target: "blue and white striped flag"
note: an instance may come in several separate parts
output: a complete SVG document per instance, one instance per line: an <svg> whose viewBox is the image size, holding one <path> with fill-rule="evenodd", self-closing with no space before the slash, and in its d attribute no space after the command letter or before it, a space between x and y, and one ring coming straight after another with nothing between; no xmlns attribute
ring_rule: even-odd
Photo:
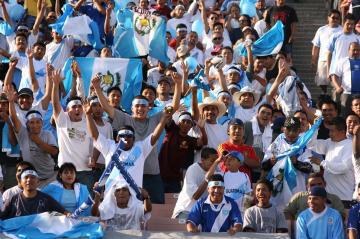
<svg viewBox="0 0 360 239"><path fill-rule="evenodd" d="M132 10L127 8L121 9L117 12L117 20L118 24L115 30L114 39L114 51L115 55L125 58L130 58L148 55L166 64L166 66L169 62L167 55L166 26L166 22L165 18L153 14L147 10L142 10L135 8Z"/></svg>
<svg viewBox="0 0 360 239"><path fill-rule="evenodd" d="M284 38L284 32L283 30L284 26L281 21L277 21L273 27L267 32L252 44L252 52L254 56L264 56L277 54L281 49L283 44ZM247 52L245 47L241 47L241 55L246 56Z"/></svg>
<svg viewBox="0 0 360 239"><path fill-rule="evenodd" d="M131 103L134 97L140 93L142 81L142 63L140 59L105 58L89 58L75 57L67 60L63 68L64 78L64 85L66 92L69 92L71 88L72 80L71 64L74 59L78 63L82 76L83 82L84 80L85 95L88 95L91 79L96 75L100 73L102 76L101 86L103 91L106 92L110 87L117 86L122 90L123 94L121 103L123 108L129 112L131 109Z"/></svg>
<svg viewBox="0 0 360 239"><path fill-rule="evenodd" d="M65 215L58 216L47 212L43 213L11 218L0 222L0 231L11 238L32 239L41 239L64 238L82 238L84 237L93 239L102 238L104 234L99 223L90 222L91 223L66 217Z"/></svg>

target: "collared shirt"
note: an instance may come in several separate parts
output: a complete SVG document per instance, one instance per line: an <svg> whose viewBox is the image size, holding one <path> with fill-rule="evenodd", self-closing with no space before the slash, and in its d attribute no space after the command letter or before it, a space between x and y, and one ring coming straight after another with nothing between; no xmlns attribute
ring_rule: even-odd
<svg viewBox="0 0 360 239"><path fill-rule="evenodd" d="M210 200L209 196L201 199L197 201L195 205L192 208L188 217L187 221L195 225L196 226L201 225L202 232L211 232L216 219L221 212L226 218L219 230L219 232L225 232L232 226L236 224L243 224L241 214L234 200L226 196L223 197L223 201L219 204L215 206ZM222 209L227 206L231 209Z"/></svg>

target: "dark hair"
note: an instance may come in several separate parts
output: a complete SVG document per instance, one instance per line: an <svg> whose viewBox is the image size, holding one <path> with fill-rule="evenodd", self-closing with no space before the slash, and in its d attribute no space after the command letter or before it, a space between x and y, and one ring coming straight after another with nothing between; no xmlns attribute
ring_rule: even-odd
<svg viewBox="0 0 360 239"><path fill-rule="evenodd" d="M61 164L63 165L59 168L56 179L61 183L63 183L63 182L61 178L61 174L66 170L70 170L68 171L72 170L75 171L75 176L76 174L77 171L75 165L73 163L67 162L63 164ZM77 178L75 177L75 180L73 184L76 182L77 182Z"/></svg>
<svg viewBox="0 0 360 239"><path fill-rule="evenodd" d="M147 101L149 100L145 97L141 95L138 95L133 98L134 99L143 99Z"/></svg>
<svg viewBox="0 0 360 239"><path fill-rule="evenodd" d="M207 159L212 155L218 155L218 152L213 148L208 147L204 147L201 151L201 159Z"/></svg>
<svg viewBox="0 0 360 239"><path fill-rule="evenodd" d="M187 26L185 24L181 23L177 25L176 28L176 29L179 28L187 28Z"/></svg>
<svg viewBox="0 0 360 239"><path fill-rule="evenodd" d="M82 98L78 96L72 96L74 97L70 97L66 100L66 104L67 104L71 101L74 100L78 100L82 101Z"/></svg>
<svg viewBox="0 0 360 239"><path fill-rule="evenodd" d="M329 97L331 96L324 96L324 97L319 99L319 101L318 106L321 111L322 106L325 104L329 104L333 105L336 111L338 112L338 106L336 102Z"/></svg>
<svg viewBox="0 0 360 239"><path fill-rule="evenodd" d="M307 179L307 184L309 180L309 179L314 178L321 178L321 180L325 182L325 180L323 176L320 172L316 172L318 173L310 173Z"/></svg>
<svg viewBox="0 0 360 239"><path fill-rule="evenodd" d="M346 125L346 121L343 117L337 116L338 117L333 118L331 122L330 121L330 125L334 125L335 127L338 131L346 131L347 127Z"/></svg>
<svg viewBox="0 0 360 239"><path fill-rule="evenodd" d="M357 114L352 111L346 116L345 120L346 119L350 116L353 116L359 119L360 119L360 118Z"/></svg>
<svg viewBox="0 0 360 239"><path fill-rule="evenodd" d="M121 89L117 86L112 86L114 87L110 87L107 91L107 96L109 96L112 91L117 91L121 94L119 95L122 95L122 93Z"/></svg>
<svg viewBox="0 0 360 239"><path fill-rule="evenodd" d="M353 14L349 13L347 14L346 14L344 18L344 22L346 22L348 20L354 21L355 23L356 19L356 18Z"/></svg>
<svg viewBox="0 0 360 239"><path fill-rule="evenodd" d="M24 37L27 42L27 35L23 33L19 32L21 33L16 33L15 39L19 37Z"/></svg>
<svg viewBox="0 0 360 239"><path fill-rule="evenodd" d="M333 14L338 14L341 19L341 15L340 11L339 11L336 9L331 9L328 11L328 15L327 16L329 17Z"/></svg>
<svg viewBox="0 0 360 239"><path fill-rule="evenodd" d="M221 51L226 50L230 50L233 55L234 50L233 52L233 49L229 46L225 46L221 48Z"/></svg>
<svg viewBox="0 0 360 239"><path fill-rule="evenodd" d="M27 168L34 168L33 164L27 161L22 161L18 163L17 163L15 167L16 171L17 171L18 168L23 166L27 166Z"/></svg>
<svg viewBox="0 0 360 239"><path fill-rule="evenodd" d="M273 115L276 113L281 113L284 117L285 115L281 109L273 109Z"/></svg>
<svg viewBox="0 0 360 239"><path fill-rule="evenodd" d="M213 11L209 12L209 15L208 16L212 15L216 15L217 17L221 17L220 16L217 12Z"/></svg>
<svg viewBox="0 0 360 239"><path fill-rule="evenodd" d="M261 184L262 184L266 185L270 192L274 191L273 190L273 185L270 181L265 178L260 178L256 183L256 185Z"/></svg>
<svg viewBox="0 0 360 239"><path fill-rule="evenodd" d="M209 177L209 181L219 181L224 182L224 179L222 175L220 174L214 174Z"/></svg>
<svg viewBox="0 0 360 239"><path fill-rule="evenodd" d="M303 110L298 110L296 111L295 111L294 115L298 113L304 114L307 118L307 113Z"/></svg>
<svg viewBox="0 0 360 239"><path fill-rule="evenodd" d="M33 47L39 46L40 47L46 48L46 46L43 42L37 41L37 42L33 44Z"/></svg>
<svg viewBox="0 0 360 239"><path fill-rule="evenodd" d="M143 88L142 88L141 92L142 94L144 90L148 89L154 92L155 96L156 94L156 88L151 85L144 84Z"/></svg>
<svg viewBox="0 0 360 239"><path fill-rule="evenodd" d="M41 117L42 115L39 111L35 110L31 110L26 113L25 118L29 115L33 113L39 114Z"/></svg>
<svg viewBox="0 0 360 239"><path fill-rule="evenodd" d="M216 22L213 24L213 28L215 28L217 26L222 26L220 27L224 28L224 25L220 22Z"/></svg>
<svg viewBox="0 0 360 239"><path fill-rule="evenodd" d="M250 24L251 22L251 17L249 15L245 14L241 14L240 17L242 16L246 18L247 22ZM250 25L249 25L249 26L250 26Z"/></svg>
<svg viewBox="0 0 360 239"><path fill-rule="evenodd" d="M356 95L353 95L352 97L352 101L360 99L360 94Z"/></svg>
<svg viewBox="0 0 360 239"><path fill-rule="evenodd" d="M259 106L261 107L259 107L257 112L260 112L261 108L267 108L271 110L273 112L274 109L273 108L270 104L266 103L263 104Z"/></svg>

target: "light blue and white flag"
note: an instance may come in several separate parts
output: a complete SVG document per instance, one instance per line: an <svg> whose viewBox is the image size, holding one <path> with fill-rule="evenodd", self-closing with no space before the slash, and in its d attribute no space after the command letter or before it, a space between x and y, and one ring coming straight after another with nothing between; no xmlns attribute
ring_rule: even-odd
<svg viewBox="0 0 360 239"><path fill-rule="evenodd" d="M277 21L273 27L256 41L252 44L252 52L254 56L264 56L277 54L281 49L283 44L284 38L284 33L283 28L284 26L281 21ZM246 56L247 52L245 47L241 47L239 50L241 51L241 55Z"/></svg>
<svg viewBox="0 0 360 239"><path fill-rule="evenodd" d="M104 93L110 88L114 86L118 86L122 90L123 94L121 103L123 108L129 112L131 109L131 103L134 97L140 94L142 79L142 63L140 59L107 58L87 58L78 57L74 58L71 58L67 60L63 68L64 80L64 86L67 93L71 90L72 78L71 64L74 59L79 65L82 77L84 83L85 95L88 95L91 80L95 75L100 74L102 75L101 87Z"/></svg>
<svg viewBox="0 0 360 239"><path fill-rule="evenodd" d="M251 17L254 17L256 14L256 8L255 6L256 0L241 0L239 4L239 6L241 10L241 14L245 14Z"/></svg>
<svg viewBox="0 0 360 239"><path fill-rule="evenodd" d="M0 222L0 231L11 238L32 239L72 238L82 238L86 237L91 239L102 238L104 234L99 223L91 222L91 223L69 218L64 215L59 216L45 212L43 213L11 218Z"/></svg>
<svg viewBox="0 0 360 239"><path fill-rule="evenodd" d="M275 156L277 161L285 160L283 171L283 180L285 181L291 192L297 185L297 179L296 181L297 174L293 165L291 161L291 157L300 155L306 147L309 142L322 123L322 118L318 119L312 127L298 138L296 142L292 144L290 149ZM276 173L273 172L275 168L273 168L268 175L268 179L272 182L275 180L279 180ZM283 184L279 183L281 185L280 189L275 186L274 190L282 191L284 186Z"/></svg>
<svg viewBox="0 0 360 239"><path fill-rule="evenodd" d="M283 82L279 85L278 90L278 97L276 100L277 103L279 103L285 115L285 116L289 116L293 114L297 111L301 109L300 101L297 92L296 82L297 82L296 78L292 76L287 76Z"/></svg>
<svg viewBox="0 0 360 239"><path fill-rule="evenodd" d="M117 20L118 24L115 30L114 39L114 44L113 46L115 55L124 58L130 58L148 55L166 64L170 63L167 54L166 27L166 21L164 17L158 16L147 10L134 8L133 10L126 8L124 9L120 9L117 13Z"/></svg>
<svg viewBox="0 0 360 239"><path fill-rule="evenodd" d="M60 16L56 23L50 25L55 31L62 35L71 35L75 38L80 40L83 42L93 46L95 49L99 50L103 48L104 46L100 39L100 35L98 25L91 19L86 15L71 17L74 11L70 4L65 4L63 8L64 15ZM82 26L80 27L73 27L75 26Z"/></svg>

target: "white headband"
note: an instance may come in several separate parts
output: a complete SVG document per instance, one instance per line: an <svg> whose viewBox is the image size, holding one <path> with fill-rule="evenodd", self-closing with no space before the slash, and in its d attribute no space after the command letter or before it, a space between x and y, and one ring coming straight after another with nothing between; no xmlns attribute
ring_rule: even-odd
<svg viewBox="0 0 360 239"><path fill-rule="evenodd" d="M220 92L217 96L217 98L220 98L222 96L226 96L231 98L232 97L230 93L226 92L222 91L224 92Z"/></svg>
<svg viewBox="0 0 360 239"><path fill-rule="evenodd" d="M217 186L222 187L224 187L224 182L220 181L209 181L208 184L209 189L211 187Z"/></svg>
<svg viewBox="0 0 360 239"><path fill-rule="evenodd" d="M97 98L93 98L95 99L90 100L90 105L92 105L94 103L99 103L99 99Z"/></svg>
<svg viewBox="0 0 360 239"><path fill-rule="evenodd" d="M26 116L27 121L31 120L32 119L36 119L34 118L39 119L43 120L42 115L39 113L35 112L33 113L32 113Z"/></svg>
<svg viewBox="0 0 360 239"><path fill-rule="evenodd" d="M21 175L21 179L23 179L28 175L32 175L36 177L38 177L38 175L36 171L32 170L25 170Z"/></svg>
<svg viewBox="0 0 360 239"><path fill-rule="evenodd" d="M67 108L70 108L76 105L82 105L81 101L77 99L75 99L70 101L69 101L67 105Z"/></svg>
<svg viewBox="0 0 360 239"><path fill-rule="evenodd" d="M179 28L178 29L177 27L176 32L185 31L187 32L187 28L181 27Z"/></svg>
<svg viewBox="0 0 360 239"><path fill-rule="evenodd" d="M147 100L143 99L134 99L132 102L132 106L134 106L138 104L148 106L148 104L149 104Z"/></svg>
<svg viewBox="0 0 360 239"><path fill-rule="evenodd" d="M124 129L118 131L118 135L134 135L134 132L130 130Z"/></svg>
<svg viewBox="0 0 360 239"><path fill-rule="evenodd" d="M188 120L192 121L192 117L188 114L182 114L181 116L180 114L178 121L181 122L183 120Z"/></svg>

